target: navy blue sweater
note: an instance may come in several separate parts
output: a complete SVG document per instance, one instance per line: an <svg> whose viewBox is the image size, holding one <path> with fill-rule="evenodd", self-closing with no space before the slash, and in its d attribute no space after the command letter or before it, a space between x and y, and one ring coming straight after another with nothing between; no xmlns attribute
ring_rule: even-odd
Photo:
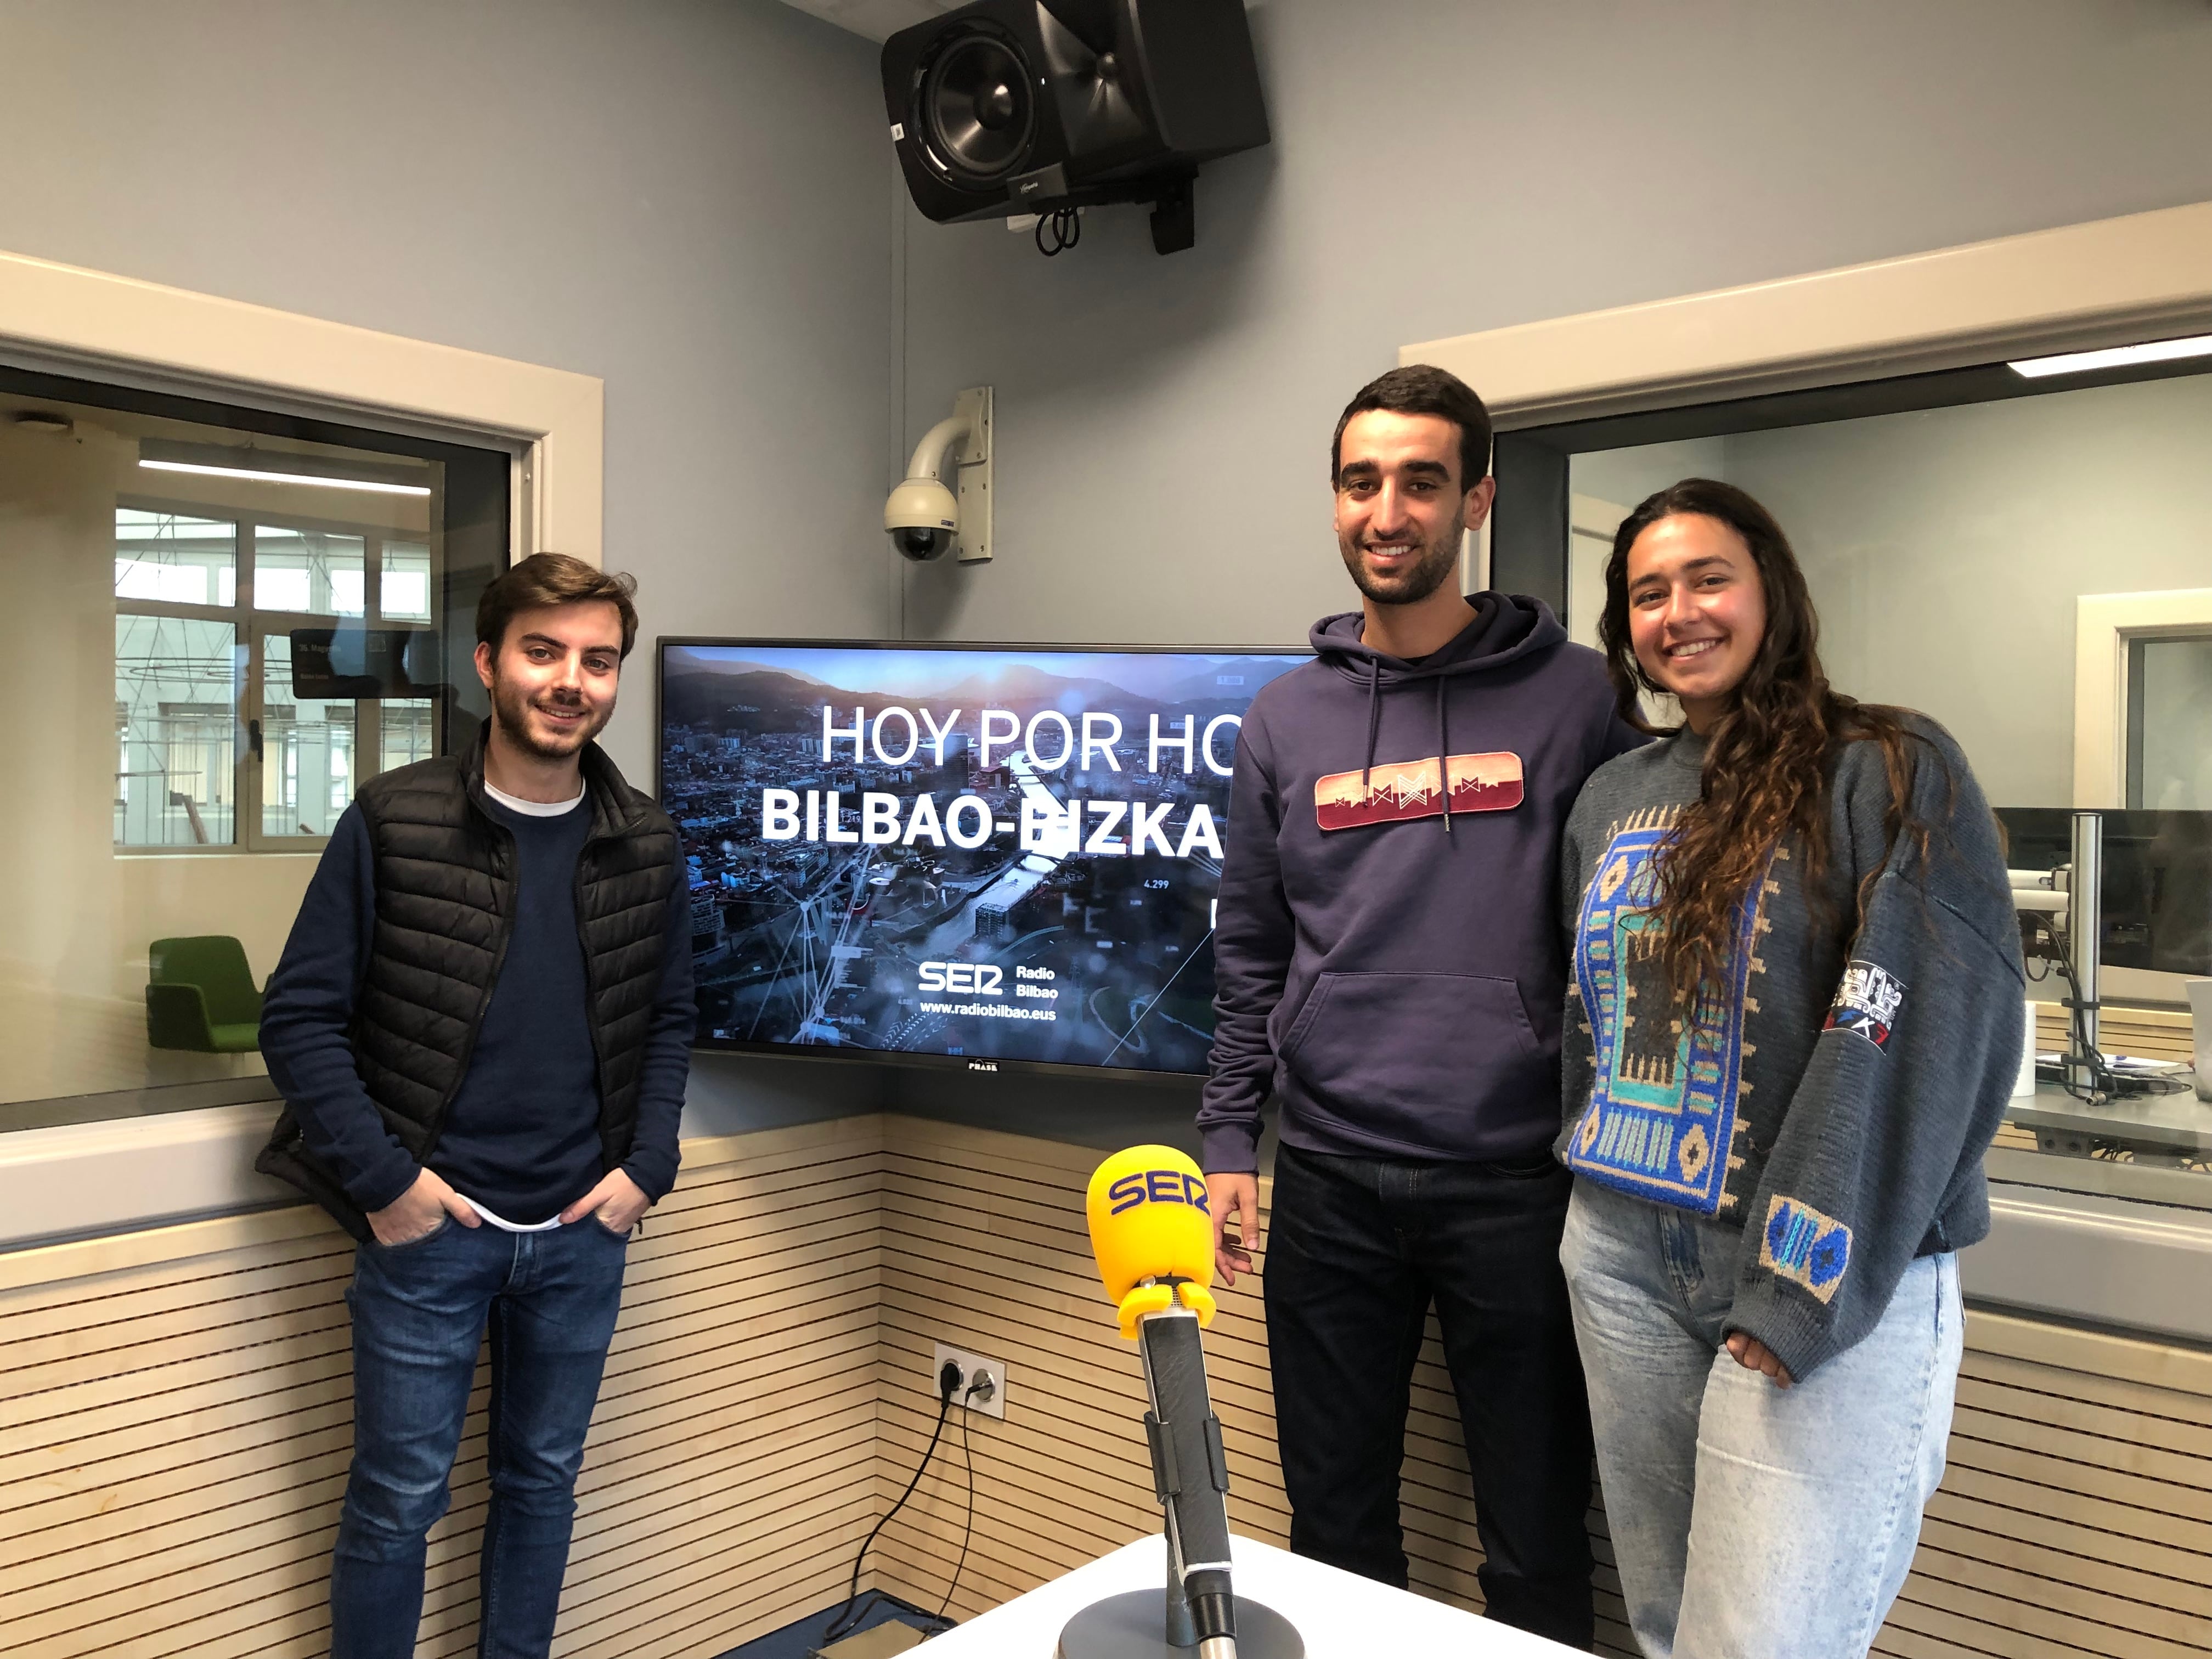
<svg viewBox="0 0 2212 1659"><path fill-rule="evenodd" d="M1603 762L1645 741L1613 715L1612 691L1597 653L1571 643L1548 607L1532 598L1484 592L1462 634L1416 665L1363 644L1359 612L1324 618L1310 634L1318 659L1273 681L1258 694L1240 731L1217 917L1216 1036L1199 1118L1208 1173L1255 1170L1261 1106L1272 1091L1283 1097L1282 1140L1304 1151L1449 1161L1540 1157L1557 1133L1560 1021L1567 967L1556 910L1560 830L1585 778Z"/></svg>
<svg viewBox="0 0 2212 1659"><path fill-rule="evenodd" d="M428 1165L462 1194L520 1224L545 1220L585 1194L604 1176L597 1062L588 1024L586 964L574 906L577 862L592 824L587 804L552 817L518 814L488 799L486 809L515 836L519 896L514 928L461 1086L447 1109ZM349 808L334 830L268 990L261 1042L272 1078L298 1111L307 1146L337 1170L349 1196L365 1210L382 1209L408 1188L419 1170L382 1122L356 1071L348 1036L356 992L368 965L375 911L373 845L357 809ZM672 882L665 965L643 1057L635 1134L623 1170L655 1202L672 1187L694 1013L686 884Z"/></svg>

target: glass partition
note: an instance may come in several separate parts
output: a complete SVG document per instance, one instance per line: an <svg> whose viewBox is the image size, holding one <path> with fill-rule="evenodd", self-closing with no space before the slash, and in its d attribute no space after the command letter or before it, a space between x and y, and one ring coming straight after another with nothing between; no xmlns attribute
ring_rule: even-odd
<svg viewBox="0 0 2212 1659"><path fill-rule="evenodd" d="M2212 811L2212 631L2202 635L2137 639L2130 641L2126 792L2130 808Z"/></svg>
<svg viewBox="0 0 2212 1659"><path fill-rule="evenodd" d="M323 842L364 780L464 742L485 706L470 662L477 597L506 562L509 457L503 453L0 368L0 543L16 629L0 678L14 719L0 736L0 760L24 803L0 830L0 1130L268 1097L258 1052L219 1047L216 1032L149 1025L148 992L170 939L235 939L251 990L272 969Z"/></svg>
<svg viewBox="0 0 2212 1659"><path fill-rule="evenodd" d="M275 635L264 639L260 726L262 832L270 837L327 836L352 797L356 770L357 700L301 697L295 690L289 636Z"/></svg>
<svg viewBox="0 0 2212 1659"><path fill-rule="evenodd" d="M115 681L118 744L114 841L118 848L228 847L235 843L234 699L238 678L234 630L228 623L185 617L119 614L115 620Z"/></svg>

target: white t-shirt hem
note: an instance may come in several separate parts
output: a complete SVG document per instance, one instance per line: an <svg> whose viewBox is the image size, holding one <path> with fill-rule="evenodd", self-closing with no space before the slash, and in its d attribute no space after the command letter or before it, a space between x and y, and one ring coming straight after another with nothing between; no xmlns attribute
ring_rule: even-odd
<svg viewBox="0 0 2212 1659"><path fill-rule="evenodd" d="M526 800L512 795L487 782L484 786L487 795L505 808L520 814L531 817L550 817L563 815L572 811L584 800L585 792L580 788L576 796L565 802L550 803Z"/></svg>
<svg viewBox="0 0 2212 1659"><path fill-rule="evenodd" d="M558 1213L553 1217L537 1224L518 1224L500 1216L481 1203L465 1194L459 1194L482 1220L496 1228L508 1232L521 1233L551 1231L563 1224Z"/></svg>

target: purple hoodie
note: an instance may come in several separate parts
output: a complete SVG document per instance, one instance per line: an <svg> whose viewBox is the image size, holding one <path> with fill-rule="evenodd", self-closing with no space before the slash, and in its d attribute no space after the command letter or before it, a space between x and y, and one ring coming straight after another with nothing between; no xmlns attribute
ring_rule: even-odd
<svg viewBox="0 0 2212 1659"><path fill-rule="evenodd" d="M1585 779L1599 764L1645 740L1618 719L1601 656L1572 643L1544 602L1488 592L1469 599L1477 615L1455 640L1417 664L1365 647L1358 611L1323 618L1310 635L1319 659L1273 681L1255 697L1239 734L1217 918L1217 1030L1199 1121L1208 1173L1256 1170L1261 1105L1272 1091L1282 1095L1281 1139L1304 1151L1407 1158L1513 1161L1544 1156L1560 1124L1559 1057L1566 964L1556 910L1561 828Z"/></svg>

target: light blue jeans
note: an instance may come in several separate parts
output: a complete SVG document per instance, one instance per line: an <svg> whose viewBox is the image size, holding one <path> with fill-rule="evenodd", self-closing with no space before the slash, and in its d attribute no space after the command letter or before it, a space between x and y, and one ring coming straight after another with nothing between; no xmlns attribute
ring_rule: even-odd
<svg viewBox="0 0 2212 1659"><path fill-rule="evenodd" d="M1963 1316L1955 1256L1947 1254L1915 1261L1873 1333L1787 1391L1739 1364L1721 1346L1744 1235L1739 1230L1577 1180L1561 1251L1588 1386L1604 1504L1631 1627L1645 1659L1863 1659L1909 1571L1925 1504L1941 1480L1962 1349Z"/></svg>

